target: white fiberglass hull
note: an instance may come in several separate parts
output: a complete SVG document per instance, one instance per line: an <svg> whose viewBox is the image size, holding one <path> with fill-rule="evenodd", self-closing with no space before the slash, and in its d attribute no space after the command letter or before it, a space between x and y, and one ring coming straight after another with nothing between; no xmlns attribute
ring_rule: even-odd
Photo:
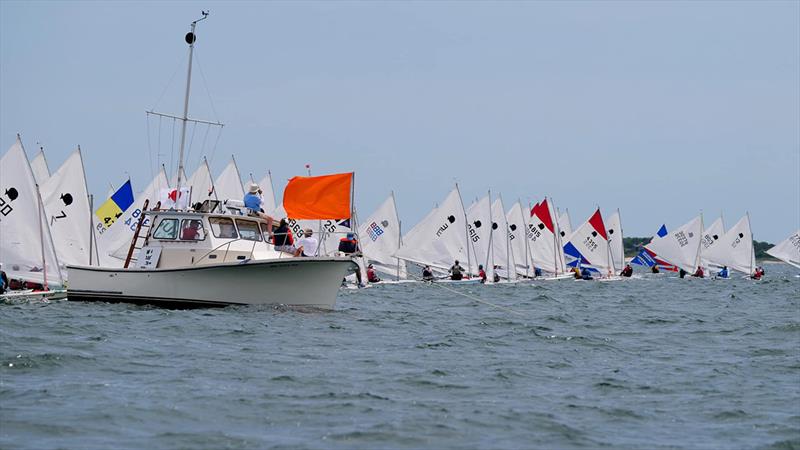
<svg viewBox="0 0 800 450"><path fill-rule="evenodd" d="M117 269L69 266L70 280L67 299L82 301L128 302L181 308L238 305L259 305L276 304L330 309L334 307L339 287L345 275L355 266L349 258L317 257L313 258L288 258L226 263L166 269Z"/></svg>

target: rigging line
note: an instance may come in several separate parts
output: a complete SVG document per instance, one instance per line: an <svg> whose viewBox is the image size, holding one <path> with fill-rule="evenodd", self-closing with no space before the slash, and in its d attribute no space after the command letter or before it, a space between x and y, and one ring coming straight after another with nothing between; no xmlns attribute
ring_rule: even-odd
<svg viewBox="0 0 800 450"><path fill-rule="evenodd" d="M160 161L161 153L161 146L162 138L161 134L162 128L162 118L163 117L159 116L158 131L158 138L157 159L157 166L161 166L161 159Z"/></svg>
<svg viewBox="0 0 800 450"><path fill-rule="evenodd" d="M169 170L170 175L173 171L174 152L175 142L175 136L176 120L177 119L173 118L172 130L171 147Z"/></svg>
<svg viewBox="0 0 800 450"><path fill-rule="evenodd" d="M146 114L147 141L148 149L149 164L150 178L153 179L153 160L152 156L151 133L149 122L150 114Z"/></svg>
<svg viewBox="0 0 800 450"><path fill-rule="evenodd" d="M219 129L215 143L212 149L211 155L208 159L209 163L213 162L214 156L216 151L218 147L219 139L220 141L221 134L225 126L221 126Z"/></svg>
<svg viewBox="0 0 800 450"><path fill-rule="evenodd" d="M442 284L434 282L430 282L430 284L441 288L456 294L472 300L485 305L517 315L521 317L526 317L525 314L510 308L495 304L470 294L464 293L448 287ZM421 277L417 277L413 275L408 275L418 281L422 282L426 282Z"/></svg>
<svg viewBox="0 0 800 450"><path fill-rule="evenodd" d="M195 49L194 57L196 62L196 65L203 81L203 85L209 100L211 108L217 122L220 122L213 100L211 96L205 76L200 63L197 50Z"/></svg>
<svg viewBox="0 0 800 450"><path fill-rule="evenodd" d="M153 111L163 98L172 82L180 69L185 66L184 64L186 57L183 57L178 63L172 75L154 105L150 110Z"/></svg>
<svg viewBox="0 0 800 450"><path fill-rule="evenodd" d="M201 156L205 155L205 148L208 135L210 131L211 125L212 124L207 124L206 131L204 134L203 141L201 147Z"/></svg>

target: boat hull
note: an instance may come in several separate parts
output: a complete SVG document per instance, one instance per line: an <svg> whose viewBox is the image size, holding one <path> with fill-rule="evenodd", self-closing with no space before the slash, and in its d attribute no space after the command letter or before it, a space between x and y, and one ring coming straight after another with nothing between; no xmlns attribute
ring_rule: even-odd
<svg viewBox="0 0 800 450"><path fill-rule="evenodd" d="M232 305L286 305L330 309L334 307L339 287L344 276L357 266L348 258L282 258L282 259L250 261L165 269L118 269L76 266L68 266L70 281L67 300L83 301L124 302L142 304L150 304L172 308L217 307Z"/></svg>

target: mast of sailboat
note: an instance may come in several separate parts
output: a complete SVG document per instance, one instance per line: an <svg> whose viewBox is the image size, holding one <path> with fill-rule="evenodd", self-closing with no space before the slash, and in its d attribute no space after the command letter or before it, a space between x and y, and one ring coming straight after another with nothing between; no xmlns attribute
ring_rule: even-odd
<svg viewBox="0 0 800 450"><path fill-rule="evenodd" d="M209 11L201 11L202 17L196 20L191 23L191 31L185 35L185 40L189 46L189 56L186 87L184 103L184 111L181 120L181 137L179 151L179 159L176 188L176 204L181 193L182 173L184 170L184 154L186 131L186 127L188 119L188 113L191 81L193 52L196 36L194 32L198 22L206 19L209 15Z"/></svg>
<svg viewBox="0 0 800 450"><path fill-rule="evenodd" d="M402 222L399 218L399 216L397 212L395 196L394 197L394 192L392 189L391 193L392 203L394 207L395 211L394 210L395 216L398 220L398 251L402 246ZM400 258L396 258L397 266L397 281L400 281L400 274L401 270L400 263Z"/></svg>

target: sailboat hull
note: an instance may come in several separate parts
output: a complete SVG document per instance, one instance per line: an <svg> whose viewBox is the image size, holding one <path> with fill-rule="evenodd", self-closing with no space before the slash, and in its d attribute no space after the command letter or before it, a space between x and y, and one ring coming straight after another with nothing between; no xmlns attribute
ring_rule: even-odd
<svg viewBox="0 0 800 450"><path fill-rule="evenodd" d="M234 305L286 305L330 309L334 307L339 287L344 276L357 266L348 258L319 257L315 258L289 258L164 269L116 269L75 266L68 266L70 280L67 300L82 301L125 302L140 304L150 304L172 308L215 307Z"/></svg>

